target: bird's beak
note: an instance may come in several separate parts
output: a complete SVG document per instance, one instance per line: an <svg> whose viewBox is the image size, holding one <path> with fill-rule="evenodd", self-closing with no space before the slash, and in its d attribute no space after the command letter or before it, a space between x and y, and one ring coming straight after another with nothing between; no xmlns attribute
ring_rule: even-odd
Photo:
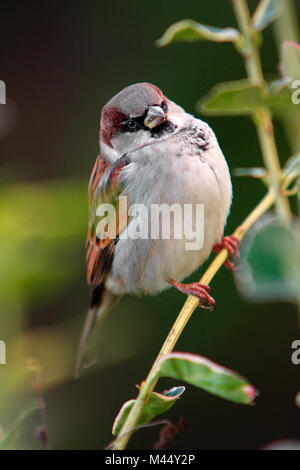
<svg viewBox="0 0 300 470"><path fill-rule="evenodd" d="M164 122L167 118L166 114L160 106L156 105L149 107L144 123L145 126L151 129L158 126Z"/></svg>

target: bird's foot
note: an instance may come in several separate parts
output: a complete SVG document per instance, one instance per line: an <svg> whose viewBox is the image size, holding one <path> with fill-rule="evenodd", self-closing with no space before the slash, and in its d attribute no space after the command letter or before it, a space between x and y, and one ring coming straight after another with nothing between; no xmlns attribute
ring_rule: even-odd
<svg viewBox="0 0 300 470"><path fill-rule="evenodd" d="M205 309L212 311L215 309L216 303L214 299L209 295L210 287L206 285L202 284L198 282L194 282L189 284L184 284L176 281L172 279L169 279L168 282L181 292L187 295L194 295L200 299L199 307ZM207 302L207 305L204 304Z"/></svg>
<svg viewBox="0 0 300 470"><path fill-rule="evenodd" d="M226 249L228 251L229 259L226 260L224 264L230 270L234 271L238 269L235 265L230 259L235 258L237 261L240 257L239 249L240 241L236 236L230 235L222 238L222 241L213 245L212 250L217 253L219 253L222 249Z"/></svg>

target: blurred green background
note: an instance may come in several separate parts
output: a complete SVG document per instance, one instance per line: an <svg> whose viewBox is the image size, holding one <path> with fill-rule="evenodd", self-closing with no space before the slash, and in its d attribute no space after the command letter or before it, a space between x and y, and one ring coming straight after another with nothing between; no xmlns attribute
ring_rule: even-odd
<svg viewBox="0 0 300 470"><path fill-rule="evenodd" d="M87 184L98 150L99 117L102 106L119 90L133 82L148 81L160 87L166 95L193 114L195 101L218 82L243 78L245 74L241 60L232 45L207 43L180 44L161 49L154 48L153 43L172 22L188 17L217 27L235 25L230 2L217 0L183 2L178 0L145 2L54 1L4 3L1 9L1 30L0 79L6 81L7 105L0 105L0 336L7 346L7 365L0 365L0 437L18 421L19 414L34 392L31 381L24 380L19 371L30 357L40 363L42 395L46 403L51 447L57 449L102 449L111 439L111 429L114 418L124 401L137 395L136 385L145 377L184 300L182 295L172 290L153 298L136 299L127 295L106 320L101 363L76 382L72 378L75 353L88 301L88 289L85 282L84 247L87 222ZM291 363L291 342L299 337L295 307L284 303L258 305L246 303L237 292L231 274L223 268L211 284L218 309L212 313L200 310L195 313L175 349L201 354L246 376L262 392L253 408L228 402L189 386L182 398L167 415L177 422L180 415L186 418L189 428L178 436L170 447L178 449L257 449L274 440L299 437L299 411L293 401L299 386L299 368ZM261 165L261 156L253 125L248 118L205 118L214 129L231 168ZM230 233L255 205L265 190L257 180L233 178L234 201L226 232ZM13 448L42 448L34 428L43 421L38 411L26 418ZM265 74L268 79L275 78L278 59L271 28L264 35L262 54ZM136 434L129 444L132 449L150 448L158 434L158 428L149 428ZM286 160L290 151L280 122L275 122L277 141L282 161ZM157 390L176 385L172 380L161 380ZM203 268L191 278L200 278ZM258 2L249 1L252 9Z"/></svg>

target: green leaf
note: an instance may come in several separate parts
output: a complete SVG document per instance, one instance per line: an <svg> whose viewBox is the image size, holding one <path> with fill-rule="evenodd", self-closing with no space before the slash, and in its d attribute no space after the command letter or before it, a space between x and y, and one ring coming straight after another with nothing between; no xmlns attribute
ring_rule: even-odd
<svg viewBox="0 0 300 470"><path fill-rule="evenodd" d="M231 401L243 404L252 404L257 393L254 387L244 378L234 372L198 355L187 353L171 353L161 359L152 378L153 381L163 377L179 379L213 394ZM182 387L175 387L162 394L152 392L139 420L137 426L149 423L154 417L167 411L177 400L181 396L186 388ZM136 400L131 399L123 405L114 422L112 433L117 437Z"/></svg>
<svg viewBox="0 0 300 470"><path fill-rule="evenodd" d="M267 216L259 222L258 227L251 232L244 241L241 248L241 266L239 270L234 273L237 283L238 288L245 297L254 301L271 301L280 300L295 301L297 298L300 281L299 263L300 259L300 242L296 240L297 234L296 230L292 232L283 227L273 218Z"/></svg>
<svg viewBox="0 0 300 470"><path fill-rule="evenodd" d="M215 363L201 356L188 353L180 353L172 353L163 358L158 365L156 377L169 377L178 380L182 380L188 383L213 394L231 401L243 404L251 404L256 396L256 392L253 386L249 384L247 380L234 372Z"/></svg>
<svg viewBox="0 0 300 470"><path fill-rule="evenodd" d="M295 106L292 100L292 92L291 88L294 80L290 77L284 77L269 83L268 89L269 87L269 94L266 100L266 105L270 107L273 113L280 116L284 119L286 118L286 113L291 111L295 111Z"/></svg>
<svg viewBox="0 0 300 470"><path fill-rule="evenodd" d="M246 79L218 84L205 96L196 103L196 108L198 112L202 112L209 115L219 115L228 116L249 115L255 113L257 109L262 106L269 106L273 112L277 114L281 114L294 108L290 95L290 91L285 88L280 89L278 88L276 93L267 93L265 89L258 84L254 84Z"/></svg>
<svg viewBox="0 0 300 470"><path fill-rule="evenodd" d="M238 81L226 82L217 85L203 98L198 101L196 105L196 109L210 115L246 115L255 112L256 108L264 103L264 93L263 88L259 85L253 84L248 80L240 80Z"/></svg>
<svg viewBox="0 0 300 470"><path fill-rule="evenodd" d="M132 399L124 403L114 421L112 430L112 434L116 437L119 433L129 414L136 400ZM151 398L151 396L150 395L149 402Z"/></svg>
<svg viewBox="0 0 300 470"><path fill-rule="evenodd" d="M291 41L284 41L282 45L281 51L281 55L280 68L283 77L287 77L291 79L300 79L300 45L295 42Z"/></svg>
<svg viewBox="0 0 300 470"><path fill-rule="evenodd" d="M292 101L292 96L291 91L289 87L285 86L280 90L275 91L274 88L266 98L265 103L271 110L275 115L282 116L285 120L286 113L295 109L295 106Z"/></svg>
<svg viewBox="0 0 300 470"><path fill-rule="evenodd" d="M178 42L192 42L206 40L216 42L235 42L239 40L241 36L238 30L234 28L219 28L201 24L190 19L186 19L171 25L165 32L161 38L156 41L156 46L161 47Z"/></svg>
<svg viewBox="0 0 300 470"><path fill-rule="evenodd" d="M252 22L252 28L257 31L261 31L264 29L277 19L281 14L283 10L284 6L283 0L260 0L260 1L253 15Z"/></svg>
<svg viewBox="0 0 300 470"><path fill-rule="evenodd" d="M180 386L178 387L174 387L167 391L162 394L156 392L152 392L148 401L138 422L137 426L149 423L151 421L158 415L164 413L170 409L184 392L186 387ZM136 400L132 399L124 403L115 420L113 425L112 434L117 437Z"/></svg>

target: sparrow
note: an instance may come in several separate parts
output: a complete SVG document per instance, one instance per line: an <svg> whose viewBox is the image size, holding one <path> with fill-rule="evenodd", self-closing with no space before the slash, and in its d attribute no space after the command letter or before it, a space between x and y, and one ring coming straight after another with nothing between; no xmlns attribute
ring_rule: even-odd
<svg viewBox="0 0 300 470"><path fill-rule="evenodd" d="M137 83L127 87L113 97L102 109L100 125L100 151L94 166L89 183L89 220L86 244L86 261L87 281L90 286L90 304L80 342L76 363L76 376L82 368L93 362L93 351L97 346L98 339L97 328L104 316L124 294L145 295L154 295L173 286L185 294L198 296L200 300L199 307L213 309L215 305L208 286L197 283L187 284L180 282L201 266L213 250L218 251L227 247L230 256L236 255L238 241L232 237L222 237L232 202L232 187L230 174L227 163L213 131L208 124L190 114L165 96L160 89L149 83ZM128 213L123 212L116 226L116 232L113 238L100 228L96 209L102 204L111 203L120 216L120 196L126 196L129 205L141 204L149 210L156 204L179 204L181 208L188 203L192 208L201 203L204 207L203 246L196 251L186 249L187 240L184 236L180 239L173 237L176 227L171 230L169 239L148 237L140 238L123 237L124 231L129 231L137 221ZM138 223L141 232L149 230L149 216L147 211L139 214ZM194 212L190 217L194 229L196 225Z"/></svg>

